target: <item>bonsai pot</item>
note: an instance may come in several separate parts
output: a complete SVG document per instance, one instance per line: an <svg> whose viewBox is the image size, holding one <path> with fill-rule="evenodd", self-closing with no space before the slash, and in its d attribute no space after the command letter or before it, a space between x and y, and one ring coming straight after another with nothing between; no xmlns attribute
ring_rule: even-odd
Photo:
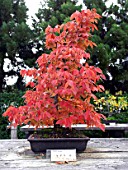
<svg viewBox="0 0 128 170"><path fill-rule="evenodd" d="M87 145L87 143L90 139L88 137L82 138L33 138L32 139L31 134L28 139L29 143L30 141L31 150L35 153L47 152L45 151L48 149L76 149L77 152L81 152L85 150Z"/></svg>

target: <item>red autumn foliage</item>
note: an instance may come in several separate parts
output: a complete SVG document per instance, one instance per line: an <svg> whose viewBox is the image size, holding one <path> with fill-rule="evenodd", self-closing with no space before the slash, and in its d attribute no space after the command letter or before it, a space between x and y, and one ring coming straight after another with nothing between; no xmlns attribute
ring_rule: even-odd
<svg viewBox="0 0 128 170"><path fill-rule="evenodd" d="M45 31L46 35L46 47L53 51L49 54L43 54L39 57L37 61L39 68L31 70L22 70L21 73L22 76L32 76L35 82L29 82L28 85L32 87L32 90L28 90L24 96L25 100L25 105L18 108L10 106L7 110L3 115L9 117L9 121L12 122L15 120L14 125L30 124L36 127L47 125L59 124L70 128L72 124L83 123L87 123L88 126L94 126L98 127L104 131L104 126L101 122L101 119L105 116L96 112L93 105L90 102L92 98L97 99L93 92L103 91L104 89L103 85L98 85L97 82L101 79L105 79L101 69L87 64L87 59L90 59L90 54L85 52L86 48L90 45L92 47L96 45L90 39L91 36L90 31L98 30L95 24L100 17L101 16L97 14L95 9L91 10L83 10L82 12L78 12L73 13L70 19L71 21L67 23L62 25L58 25L54 28L48 26ZM80 61L83 57L86 61L85 65L80 64Z"/></svg>

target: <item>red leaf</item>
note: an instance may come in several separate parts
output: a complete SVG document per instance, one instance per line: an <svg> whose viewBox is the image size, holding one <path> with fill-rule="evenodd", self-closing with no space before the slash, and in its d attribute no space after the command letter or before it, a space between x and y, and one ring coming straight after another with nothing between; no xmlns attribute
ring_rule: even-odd
<svg viewBox="0 0 128 170"><path fill-rule="evenodd" d="M51 82L53 86L56 86L57 84L57 80L52 80L52 82Z"/></svg>
<svg viewBox="0 0 128 170"><path fill-rule="evenodd" d="M93 91L98 91L98 88L97 87L93 87L92 90Z"/></svg>
<svg viewBox="0 0 128 170"><path fill-rule="evenodd" d="M102 70L100 68L96 67L95 66L95 71L99 73L102 73Z"/></svg>
<svg viewBox="0 0 128 170"><path fill-rule="evenodd" d="M103 131L105 131L105 124L104 126L101 122L99 125L99 128Z"/></svg>
<svg viewBox="0 0 128 170"><path fill-rule="evenodd" d="M84 115L85 120L89 121L90 113L90 112L91 111L87 110Z"/></svg>
<svg viewBox="0 0 128 170"><path fill-rule="evenodd" d="M102 90L100 91L104 91L105 90L103 86L102 85L98 85L98 88Z"/></svg>
<svg viewBox="0 0 128 170"><path fill-rule="evenodd" d="M90 57L90 54L89 53L85 53L84 57L87 59L91 58Z"/></svg>
<svg viewBox="0 0 128 170"><path fill-rule="evenodd" d="M35 83L33 82L29 82L25 85L28 86L29 86L33 88L34 86L35 88Z"/></svg>

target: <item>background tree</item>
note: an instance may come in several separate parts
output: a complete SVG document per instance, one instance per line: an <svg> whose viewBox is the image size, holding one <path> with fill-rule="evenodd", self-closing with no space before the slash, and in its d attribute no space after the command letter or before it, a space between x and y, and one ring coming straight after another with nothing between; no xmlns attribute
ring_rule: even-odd
<svg viewBox="0 0 128 170"><path fill-rule="evenodd" d="M17 107L21 105L23 105L24 99L22 97L24 94L24 92L20 90L20 91L16 89L17 90L9 91L5 91L4 93L0 93L0 139L9 139L10 137L10 129L7 128L7 127L9 124L8 120L6 120L8 119L2 116L3 112L5 112L7 108L11 105L13 105ZM23 133L21 133L19 127L18 128L18 138L22 138L23 137Z"/></svg>
<svg viewBox="0 0 128 170"><path fill-rule="evenodd" d="M116 91L122 90L124 91L128 91L128 45L127 41L128 37L128 18L127 14L128 10L128 1L126 0L118 0L118 4L116 5L113 4L109 7L107 7L105 2L107 2L107 0L97 0L99 1L91 0L84 0L84 3L89 9L96 8L98 13L102 15L102 19L99 21L98 26L99 31L94 33L95 34L92 39L97 45L97 47L93 49L90 49L91 55L92 57L90 62L98 66L103 70L107 77L107 81L105 81L105 87L111 91L113 93Z"/></svg>
<svg viewBox="0 0 128 170"><path fill-rule="evenodd" d="M42 53L46 52L46 53L50 52L45 48L45 43L44 45L45 39L45 30L48 25L52 26L53 27L58 24L60 24L59 25L68 21L69 21L69 16L74 12L77 10L80 11L82 7L81 5L77 5L75 4L79 1L77 0L72 0L74 1L68 0L54 0L56 1L50 0L45 0L45 3L41 4L41 6L36 14L36 19L33 18L34 38L35 36L34 45L34 46L37 51L37 57L39 57Z"/></svg>
<svg viewBox="0 0 128 170"><path fill-rule="evenodd" d="M29 43L32 36L31 31L27 24L26 23L28 17L27 14L27 8L25 5L24 0L0 0L0 91L1 93L4 88L6 83L5 78L10 76L12 77L14 76L18 78L17 82L16 84L18 89L22 89L22 83L19 71L23 66L25 67L23 60L25 60L27 55L27 59L31 56L32 52ZM5 59L9 59L10 63L7 67L8 67L8 70L4 70Z"/></svg>

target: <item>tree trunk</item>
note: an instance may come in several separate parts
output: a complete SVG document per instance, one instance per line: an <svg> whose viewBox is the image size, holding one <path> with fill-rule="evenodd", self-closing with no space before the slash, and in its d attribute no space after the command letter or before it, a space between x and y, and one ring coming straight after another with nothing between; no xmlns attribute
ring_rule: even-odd
<svg viewBox="0 0 128 170"><path fill-rule="evenodd" d="M4 91L3 90L4 80L4 76L5 74L3 68L4 63L2 54L0 52L0 92Z"/></svg>
<svg viewBox="0 0 128 170"><path fill-rule="evenodd" d="M58 94L54 96L54 103L56 106L57 111L58 111L58 107L57 102L58 104ZM55 123L58 121L56 120L54 120L54 128L56 129L60 128L60 125Z"/></svg>

